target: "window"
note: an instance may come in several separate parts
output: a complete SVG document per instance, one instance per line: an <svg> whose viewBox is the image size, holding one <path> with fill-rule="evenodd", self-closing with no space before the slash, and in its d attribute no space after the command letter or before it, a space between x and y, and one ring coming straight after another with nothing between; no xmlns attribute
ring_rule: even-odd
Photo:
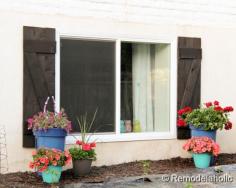
<svg viewBox="0 0 236 188"><path fill-rule="evenodd" d="M61 107L65 108L70 119L72 120L73 130L78 131L77 117L86 114L93 115L96 110L98 111L94 125L90 131L97 132L114 132L115 128L114 124L115 120L114 118L115 114L115 68L114 70L115 62L115 42L105 41L81 40L61 39L60 62L60 101Z"/></svg>
<svg viewBox="0 0 236 188"><path fill-rule="evenodd" d="M166 44L136 43L122 42L121 45L121 116L120 131L121 133L134 132L164 132L169 131L170 119L170 69L170 45Z"/></svg>
<svg viewBox="0 0 236 188"><path fill-rule="evenodd" d="M77 124L76 117L86 113L92 115L98 109L96 120L92 130L96 132L94 138L103 141L145 140L146 139L171 138L175 138L176 86L175 87L176 77L176 67L173 63L173 43L118 40L108 40L73 38L64 37L60 39L60 56L57 62L58 70L60 74L57 78L57 92L59 97L60 107L65 108L67 113L72 120L75 132L79 131Z"/></svg>

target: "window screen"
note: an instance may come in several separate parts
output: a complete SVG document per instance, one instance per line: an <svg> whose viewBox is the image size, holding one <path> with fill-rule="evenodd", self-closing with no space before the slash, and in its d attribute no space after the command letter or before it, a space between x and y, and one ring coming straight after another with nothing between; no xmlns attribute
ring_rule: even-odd
<svg viewBox="0 0 236 188"><path fill-rule="evenodd" d="M91 130L93 132L114 132L115 128L115 55L115 42L111 41L103 41L68 39L61 39L60 64L60 99L61 107L64 108L69 117L72 121L73 129L75 131L79 131L77 120L76 118L86 114L90 120L97 108L97 114L94 125Z"/></svg>

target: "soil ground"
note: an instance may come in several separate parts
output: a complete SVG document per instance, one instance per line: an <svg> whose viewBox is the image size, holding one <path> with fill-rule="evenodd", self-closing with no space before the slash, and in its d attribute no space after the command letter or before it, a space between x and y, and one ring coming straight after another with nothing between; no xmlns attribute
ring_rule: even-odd
<svg viewBox="0 0 236 188"><path fill-rule="evenodd" d="M61 178L60 183L55 185L60 187L67 184L84 182L89 183L102 183L109 180L111 178L115 178L137 176L141 176L146 173L151 174L168 174L183 171L194 168L193 162L191 158L182 158L178 157L173 159L154 161L148 161L149 168L145 168L144 165L145 163L142 161L133 162L116 165L108 166L96 167L92 167L91 173L87 176L82 177L78 178L74 178L73 175L72 170L67 170L63 172ZM16 173L0 174L0 187L31 187L35 187L39 188L44 187L52 187L52 186L42 182L42 179L36 173L32 172L18 172ZM236 154L222 154L217 157L216 161L216 165L221 165L236 164Z"/></svg>

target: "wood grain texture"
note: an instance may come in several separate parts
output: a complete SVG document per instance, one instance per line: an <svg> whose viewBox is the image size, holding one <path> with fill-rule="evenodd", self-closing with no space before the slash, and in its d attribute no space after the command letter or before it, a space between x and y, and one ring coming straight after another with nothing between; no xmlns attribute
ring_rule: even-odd
<svg viewBox="0 0 236 188"><path fill-rule="evenodd" d="M36 113L43 110L44 103L47 97L50 96L55 95L55 33L55 29L49 28L44 28L28 27L24 26L23 31L23 47L24 58L23 69L24 73L23 80L23 147L34 147L34 137L31 130L27 130L27 119L32 116ZM52 111L52 104L49 104L48 109Z"/></svg>
<svg viewBox="0 0 236 188"><path fill-rule="evenodd" d="M201 43L201 39L199 38L195 38L179 37L178 40L178 86L177 97L178 95L177 104L177 108L178 110L187 106L189 106L193 108L195 108L199 107L200 103L201 93L201 62L202 54ZM177 138L180 139L186 139L190 138L190 130L187 128L178 128L178 133Z"/></svg>

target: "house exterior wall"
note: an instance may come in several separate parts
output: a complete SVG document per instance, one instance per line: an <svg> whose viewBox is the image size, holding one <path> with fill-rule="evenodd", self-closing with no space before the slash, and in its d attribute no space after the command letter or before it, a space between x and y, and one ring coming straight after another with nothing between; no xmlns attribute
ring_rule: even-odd
<svg viewBox="0 0 236 188"><path fill-rule="evenodd" d="M90 0L86 1L64 0L58 1L58 3L40 0L35 5L32 0L25 0L21 1L13 1L10 6L6 1L0 3L0 40L1 44L0 63L0 124L6 125L9 171L23 171L28 170L28 163L31 158L32 149L22 149L23 76L23 26L48 27L56 28L57 31L70 34L119 38L138 38L150 40L150 39L163 38L177 39L178 36L195 37L201 37L202 41L203 56L202 63L202 75L201 100L205 101L217 99L224 104L236 106L236 91L235 87L236 79L234 75L236 68L236 55L235 51L236 47L236 28L233 24L235 21L236 2L231 0L228 1L223 4L219 1L198 1L176 0L162 1L158 0L130 1L122 1L103 0L102 2ZM149 159L154 160L165 159L178 156L185 157L190 157L187 153L182 150L183 141L175 139L165 140L157 140L146 141L115 142L107 143L98 143L97 149L98 159L94 164L98 166L103 165L109 165L138 160L145 160ZM221 147L223 153L236 153L236 142L234 142L236 135L236 128L234 128L228 132L224 131L218 132L217 140ZM231 115L233 124L236 124L236 113Z"/></svg>
<svg viewBox="0 0 236 188"><path fill-rule="evenodd" d="M111 20L115 20L123 22L150 23L164 23L168 22L170 24L186 24L190 25L194 24L203 25L216 25L220 23L222 25L234 25L236 18L235 14L236 12L236 2L232 0L223 1L219 0L197 0L199 1L191 0L121 0L117 1L113 0L60 0L56 1L40 0L36 2L33 0L13 0L11 1L1 1L0 5L2 10L21 11L33 13L56 15L65 15L77 17L106 19Z"/></svg>

